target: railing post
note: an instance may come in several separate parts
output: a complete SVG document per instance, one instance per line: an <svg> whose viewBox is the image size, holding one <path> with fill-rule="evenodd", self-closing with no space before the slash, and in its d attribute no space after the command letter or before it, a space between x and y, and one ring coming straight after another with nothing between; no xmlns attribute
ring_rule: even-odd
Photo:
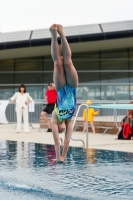
<svg viewBox="0 0 133 200"><path fill-rule="evenodd" d="M117 122L117 109L114 109L114 120L115 126L119 129ZM115 101L114 104L117 104L119 102Z"/></svg>
<svg viewBox="0 0 133 200"><path fill-rule="evenodd" d="M87 108L86 116L87 114L86 121L86 146L88 152L88 133L89 135L88 128L88 111L89 113L88 109L89 111L89 106L86 106Z"/></svg>

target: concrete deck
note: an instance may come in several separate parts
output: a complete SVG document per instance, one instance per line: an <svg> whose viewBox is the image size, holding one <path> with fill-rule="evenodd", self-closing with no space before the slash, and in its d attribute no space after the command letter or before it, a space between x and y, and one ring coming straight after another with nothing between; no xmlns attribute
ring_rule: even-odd
<svg viewBox="0 0 133 200"><path fill-rule="evenodd" d="M30 133L25 133L22 131L21 133L17 134L15 131L15 125L13 124L4 125L0 124L0 140L6 140L17 141L30 142L39 143L50 144L54 144L52 133L47 133L46 130L42 129L40 133L39 130L39 124L33 124L34 129L33 130L30 126ZM106 134L105 135L98 133L95 134L89 133L89 148L100 149L111 150L129 152L133 152L133 140L128 141L122 140L116 140L116 135ZM73 132L73 133L72 137L75 139L80 139L84 140L85 143L86 141L86 134L84 134L80 132ZM82 145L82 142L78 141L72 141L71 139L70 146L79 147L83 146ZM60 138L64 138L64 134L60 134Z"/></svg>

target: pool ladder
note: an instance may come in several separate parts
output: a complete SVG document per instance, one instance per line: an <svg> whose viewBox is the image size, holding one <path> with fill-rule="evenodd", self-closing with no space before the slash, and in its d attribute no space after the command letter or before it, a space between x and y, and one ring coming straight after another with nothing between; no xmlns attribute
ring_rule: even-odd
<svg viewBox="0 0 133 200"><path fill-rule="evenodd" d="M71 137L71 140L75 141L79 141L82 142L83 146L84 149L86 147L88 150L88 133L89 135L88 126L88 109L87 110L87 117L86 121L87 119L86 128L86 145L85 147L85 142L83 140L79 139L75 139ZM81 107L85 106L84 107L88 108L88 106L85 104L81 104L78 108L76 115L74 119L74 120L72 127L73 131L77 120L78 115L81 108Z"/></svg>

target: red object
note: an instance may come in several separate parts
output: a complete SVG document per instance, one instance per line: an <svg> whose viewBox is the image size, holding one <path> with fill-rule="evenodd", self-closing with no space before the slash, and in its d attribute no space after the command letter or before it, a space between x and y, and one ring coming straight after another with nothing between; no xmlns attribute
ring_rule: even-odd
<svg viewBox="0 0 133 200"><path fill-rule="evenodd" d="M132 130L130 124L123 123L123 136L125 139L129 139L130 138L130 134L132 134Z"/></svg>
<svg viewBox="0 0 133 200"><path fill-rule="evenodd" d="M46 92L47 100L48 104L51 104L56 102L57 97L57 93L55 89L53 90L47 90Z"/></svg>

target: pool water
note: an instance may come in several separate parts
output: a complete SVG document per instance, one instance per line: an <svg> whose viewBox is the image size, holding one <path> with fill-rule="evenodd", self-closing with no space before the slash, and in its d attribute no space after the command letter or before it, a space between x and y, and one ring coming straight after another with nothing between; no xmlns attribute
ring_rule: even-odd
<svg viewBox="0 0 133 200"><path fill-rule="evenodd" d="M0 200L43 200L92 200L101 200L105 199L110 200L118 199L122 200L129 199L127 200L133 199L133 153L91 149L86 152L82 148L70 147L65 165L52 163L55 156L54 146L52 145L6 141L0 141Z"/></svg>

